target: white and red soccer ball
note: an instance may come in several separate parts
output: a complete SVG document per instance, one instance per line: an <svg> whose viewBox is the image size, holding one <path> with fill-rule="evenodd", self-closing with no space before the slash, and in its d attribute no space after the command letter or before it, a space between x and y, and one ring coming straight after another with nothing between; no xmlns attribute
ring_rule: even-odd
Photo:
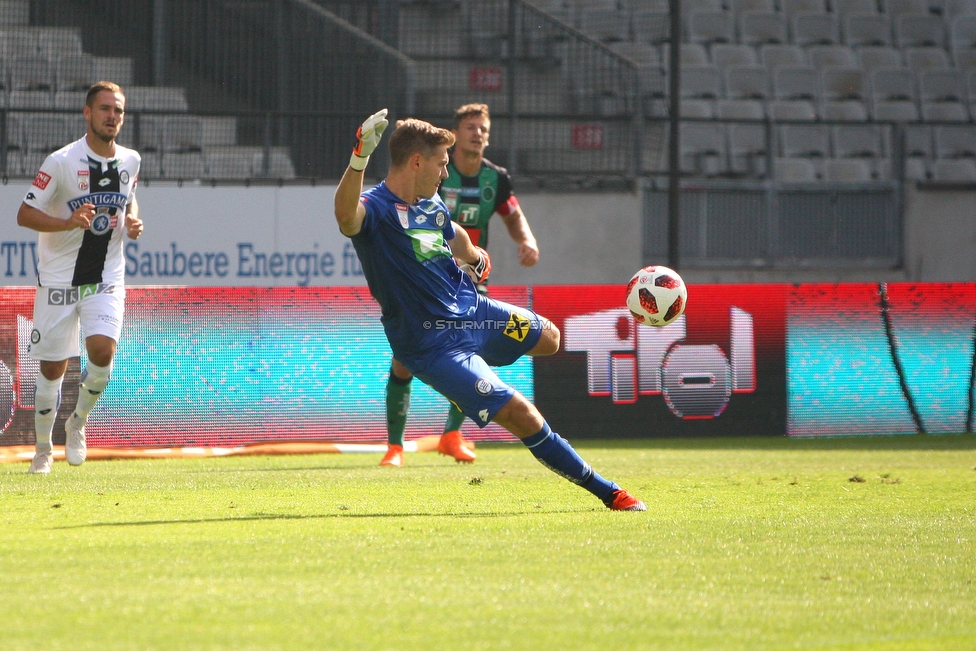
<svg viewBox="0 0 976 651"><path fill-rule="evenodd" d="M643 268L636 273L627 285L626 300L627 306L635 318L641 323L653 326L664 326L670 324L683 314L687 301L687 288L680 276L673 270L664 266L652 265Z"/></svg>

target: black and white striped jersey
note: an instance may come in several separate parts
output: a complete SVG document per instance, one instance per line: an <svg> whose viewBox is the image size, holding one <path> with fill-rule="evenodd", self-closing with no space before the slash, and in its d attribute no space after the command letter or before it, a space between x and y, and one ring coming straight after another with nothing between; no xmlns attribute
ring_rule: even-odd
<svg viewBox="0 0 976 651"><path fill-rule="evenodd" d="M38 257L38 282L40 286L77 286L100 283L120 284L124 282L125 269L123 251L126 206L133 200L141 159L138 152L115 144L115 157L107 159L96 154L89 148L84 137L47 156L23 201L53 217L68 219L74 210L85 203L95 204L96 212L89 229L39 234Z"/></svg>

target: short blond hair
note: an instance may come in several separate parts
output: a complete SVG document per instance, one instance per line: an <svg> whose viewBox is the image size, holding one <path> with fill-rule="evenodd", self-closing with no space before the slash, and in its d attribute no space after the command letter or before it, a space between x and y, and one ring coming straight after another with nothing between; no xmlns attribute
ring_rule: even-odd
<svg viewBox="0 0 976 651"><path fill-rule="evenodd" d="M419 153L425 158L429 158L433 153L435 148L442 145L449 147L453 145L455 140L454 134L449 130L437 127L425 121L414 118L407 118L396 122L395 129L389 140L389 145L392 166L397 167L405 165L413 154Z"/></svg>
<svg viewBox="0 0 976 651"><path fill-rule="evenodd" d="M94 100L98 93L102 91L109 91L113 93L118 93L124 97L121 87L115 83L107 81L99 81L94 84L88 89L86 97L86 106L93 108Z"/></svg>

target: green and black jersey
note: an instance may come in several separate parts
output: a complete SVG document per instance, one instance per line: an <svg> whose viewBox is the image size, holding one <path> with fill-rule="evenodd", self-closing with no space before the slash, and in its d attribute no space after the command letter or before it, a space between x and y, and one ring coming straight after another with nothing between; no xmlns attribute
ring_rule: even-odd
<svg viewBox="0 0 976 651"><path fill-rule="evenodd" d="M483 158L479 173L475 176L467 176L460 173L451 160L447 167L449 175L441 184L439 192L450 211L452 219L466 230L474 244L487 249L489 221L494 212L504 216L512 213L519 204L513 193L512 180L506 169Z"/></svg>

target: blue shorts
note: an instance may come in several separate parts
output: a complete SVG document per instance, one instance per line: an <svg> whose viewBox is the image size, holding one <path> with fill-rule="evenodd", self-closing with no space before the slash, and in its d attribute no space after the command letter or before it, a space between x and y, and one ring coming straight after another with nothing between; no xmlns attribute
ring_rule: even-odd
<svg viewBox="0 0 976 651"><path fill-rule="evenodd" d="M429 363L423 372L415 373L417 377L447 398L480 427L485 427L514 394L516 390L503 382L490 367L512 364L536 345L541 337L543 319L530 310L480 296L475 320L460 322L446 347L432 352Z"/></svg>

